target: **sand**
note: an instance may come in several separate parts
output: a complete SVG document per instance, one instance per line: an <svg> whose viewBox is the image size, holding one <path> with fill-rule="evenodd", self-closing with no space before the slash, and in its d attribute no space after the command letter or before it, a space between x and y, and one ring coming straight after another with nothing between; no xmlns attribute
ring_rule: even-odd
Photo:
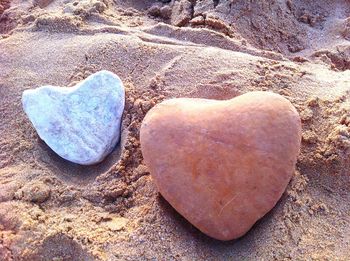
<svg viewBox="0 0 350 261"><path fill-rule="evenodd" d="M242 1L170 1L108 0L87 0L83 1L43 0L25 1L0 1L0 260L348 260L350 254L350 1ZM228 99L252 90L275 91L290 100L300 113L303 127L302 146L293 179L276 207L253 227L246 235L236 241L222 242L206 237L184 219L159 195L143 162L139 142L139 127L147 111L158 102L171 97L190 97ZM20 99L22 91L46 84L65 86L72 86L92 73L103 69L109 70L119 75L125 84L127 95L121 143L105 161L96 166L84 167L69 163L60 158L41 141L23 112Z"/></svg>

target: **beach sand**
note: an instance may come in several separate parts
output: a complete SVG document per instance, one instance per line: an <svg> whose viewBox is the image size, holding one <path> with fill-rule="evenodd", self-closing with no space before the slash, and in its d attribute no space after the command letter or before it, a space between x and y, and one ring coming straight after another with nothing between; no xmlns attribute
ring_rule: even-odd
<svg viewBox="0 0 350 261"><path fill-rule="evenodd" d="M84 0L80 1L60 0L2 1L0 6L0 260L348 260L350 253L350 16L350 1L310 1L298 0L276 1L210 0L194 1ZM238 240L223 242L205 236L178 214L159 194L142 159L139 141L139 129L146 112L160 101L174 97L188 97L229 99L252 90L272 91L283 95L297 108L302 120L302 147L293 179L276 207L262 219L244 236ZM44 85L71 86L103 68L119 75L126 87L126 104L122 128L122 140L114 152L103 162L94 166L78 166L61 159L39 138L22 109L21 95L24 90Z"/></svg>

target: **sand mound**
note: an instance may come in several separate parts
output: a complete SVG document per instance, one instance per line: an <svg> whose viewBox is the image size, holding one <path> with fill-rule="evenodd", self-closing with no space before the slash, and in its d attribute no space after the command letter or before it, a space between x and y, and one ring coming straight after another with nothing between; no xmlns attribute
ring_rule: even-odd
<svg viewBox="0 0 350 261"><path fill-rule="evenodd" d="M88 0L80 1L1 1L0 9L0 260L51 260L55 258L66 260L231 260L282 259L346 260L350 253L350 204L350 71L349 22L350 5L348 1L227 1L188 1ZM296 173L285 194L276 207L246 235L237 241L223 243L204 236L181 217L159 196L142 159L139 141L139 127L146 112L163 99L173 97L192 97L228 99L251 90L271 90L284 96L292 102L302 116L303 130L302 151L298 159ZM46 84L71 86L100 69L107 69L119 75L125 83L127 96L121 145L102 163L92 167L84 167L68 163L57 156L40 140L22 110L20 100L22 91Z"/></svg>

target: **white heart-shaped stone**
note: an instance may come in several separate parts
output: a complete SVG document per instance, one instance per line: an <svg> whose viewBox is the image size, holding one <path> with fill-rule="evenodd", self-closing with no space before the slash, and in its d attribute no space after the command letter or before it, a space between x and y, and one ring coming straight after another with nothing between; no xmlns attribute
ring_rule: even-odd
<svg viewBox="0 0 350 261"><path fill-rule="evenodd" d="M125 98L125 91L122 82L118 76L108 71L100 71L90 76L83 81L72 87L43 86L36 89L24 91L22 97L23 108L36 130L41 139L53 150L63 158L72 162L84 165L89 165L97 163L101 161L111 152L118 142L120 138L120 130L121 120L124 108Z"/></svg>

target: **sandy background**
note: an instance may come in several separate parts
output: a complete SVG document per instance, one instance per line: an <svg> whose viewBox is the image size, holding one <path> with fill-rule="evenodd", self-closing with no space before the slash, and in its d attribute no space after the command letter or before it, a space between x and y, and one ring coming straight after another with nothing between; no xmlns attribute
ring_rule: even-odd
<svg viewBox="0 0 350 261"><path fill-rule="evenodd" d="M349 260L350 250L350 1L325 1L282 0L274 1L212 0L195 1L87 0L78 1L44 0L0 0L0 260ZM169 97L191 97L227 99L252 90L271 90L284 96L292 102L300 113L303 126L302 151L298 159L295 175L278 205L243 237L235 241L221 242L206 237L175 212L157 192L147 169L143 164L139 141L139 128L144 115L155 104ZM119 75L127 87L127 96L121 145L102 163L91 167L83 167L68 163L57 156L40 140L22 110L20 99L22 91L46 84L71 86L100 69L107 69Z"/></svg>

